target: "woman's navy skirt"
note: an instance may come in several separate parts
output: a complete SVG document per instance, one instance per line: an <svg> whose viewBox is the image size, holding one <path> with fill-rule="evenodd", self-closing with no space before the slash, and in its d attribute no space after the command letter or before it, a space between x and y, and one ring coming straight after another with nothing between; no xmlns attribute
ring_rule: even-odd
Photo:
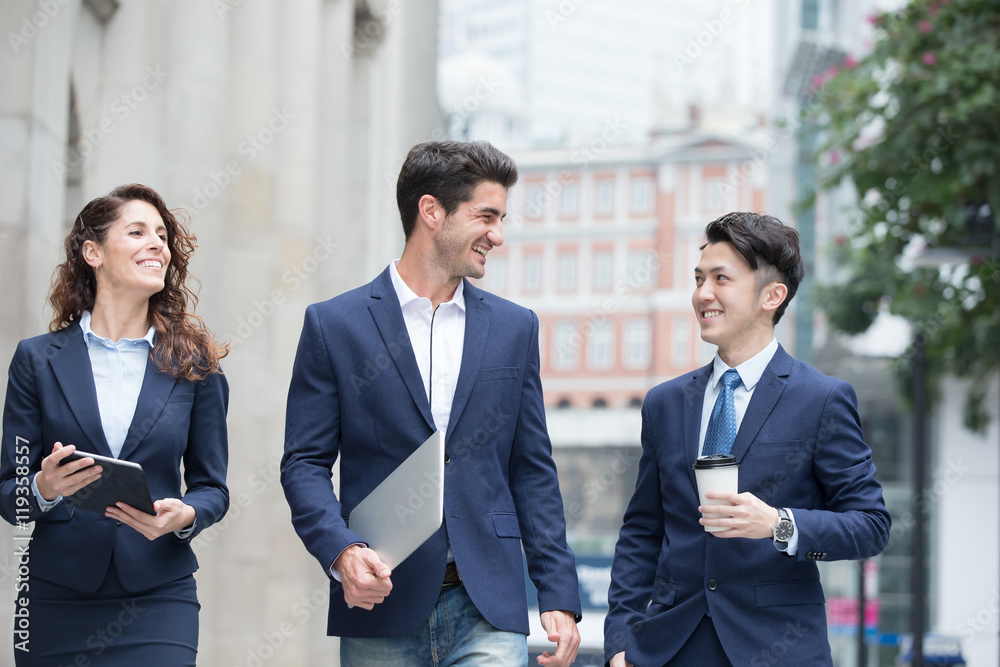
<svg viewBox="0 0 1000 667"><path fill-rule="evenodd" d="M16 667L63 667L88 665L106 667L195 667L197 654L199 605L194 577L190 575L156 588L136 593L127 591L121 586L113 561L105 580L97 592L85 593L33 577L29 578L29 591L17 593L18 598L26 598L30 632L27 642L23 644L16 635L14 653ZM16 612L25 613L22 606L17 606Z"/></svg>

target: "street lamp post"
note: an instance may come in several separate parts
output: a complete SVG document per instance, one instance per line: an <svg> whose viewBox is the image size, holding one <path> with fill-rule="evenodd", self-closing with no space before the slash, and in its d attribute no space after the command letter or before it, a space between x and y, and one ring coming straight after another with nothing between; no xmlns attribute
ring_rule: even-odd
<svg viewBox="0 0 1000 667"><path fill-rule="evenodd" d="M913 500L917 502L924 490L927 473L926 392L926 368L927 364L924 333L917 329L913 342L913 403L914 427ZM926 613L926 552L925 513L918 507L914 507L915 522L913 527L911 570L911 586L913 601L911 608L912 655L911 667L924 667L923 644Z"/></svg>

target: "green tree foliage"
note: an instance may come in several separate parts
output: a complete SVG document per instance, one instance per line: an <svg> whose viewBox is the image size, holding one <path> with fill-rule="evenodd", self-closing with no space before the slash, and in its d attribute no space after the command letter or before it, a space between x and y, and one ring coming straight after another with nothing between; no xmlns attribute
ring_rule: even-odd
<svg viewBox="0 0 1000 667"><path fill-rule="evenodd" d="M925 332L931 383L944 372L973 380L965 411L965 423L978 432L987 426L981 385L1000 368L1000 242L996 220L1000 202L1000 0L916 0L898 11L872 17L877 37L870 53L858 61L849 56L842 65L814 78L818 102L813 120L821 135L821 187L832 187L845 180L855 184L859 202L846 239L839 239L833 251L841 274L836 285L820 288L819 301L834 327L852 335L866 330L882 307L908 319ZM931 267L914 260L922 249L953 249L966 258ZM896 367L904 387L911 372L907 354Z"/></svg>

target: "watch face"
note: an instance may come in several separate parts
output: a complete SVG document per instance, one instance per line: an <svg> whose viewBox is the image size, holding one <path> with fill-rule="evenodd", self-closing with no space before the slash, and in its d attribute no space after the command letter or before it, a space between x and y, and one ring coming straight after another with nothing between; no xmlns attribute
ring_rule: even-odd
<svg viewBox="0 0 1000 667"><path fill-rule="evenodd" d="M792 536L794 529L794 525L791 521L783 519L776 525L774 532L774 540L781 542L787 542Z"/></svg>

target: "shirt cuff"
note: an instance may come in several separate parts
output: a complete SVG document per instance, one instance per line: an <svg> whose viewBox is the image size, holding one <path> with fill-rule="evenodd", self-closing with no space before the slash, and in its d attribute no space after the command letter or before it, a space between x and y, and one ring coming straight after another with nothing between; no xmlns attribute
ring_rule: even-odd
<svg viewBox="0 0 1000 667"><path fill-rule="evenodd" d="M336 561L343 553L348 548L352 546L358 546L365 547L368 545L358 542L360 543L354 543L349 545L342 550L338 556L329 567L329 571L333 579L339 583L341 583L341 578L339 572L334 568L334 564Z"/></svg>
<svg viewBox="0 0 1000 667"><path fill-rule="evenodd" d="M197 515L192 524L188 527L180 530L174 531L175 535L180 539L186 539L191 536L197 526Z"/></svg>
<svg viewBox="0 0 1000 667"><path fill-rule="evenodd" d="M50 501L43 498L37 486L36 480L38 473L37 473L32 477L31 488L38 502L42 512L47 512L59 504L63 500L63 496L59 495L55 499Z"/></svg>

